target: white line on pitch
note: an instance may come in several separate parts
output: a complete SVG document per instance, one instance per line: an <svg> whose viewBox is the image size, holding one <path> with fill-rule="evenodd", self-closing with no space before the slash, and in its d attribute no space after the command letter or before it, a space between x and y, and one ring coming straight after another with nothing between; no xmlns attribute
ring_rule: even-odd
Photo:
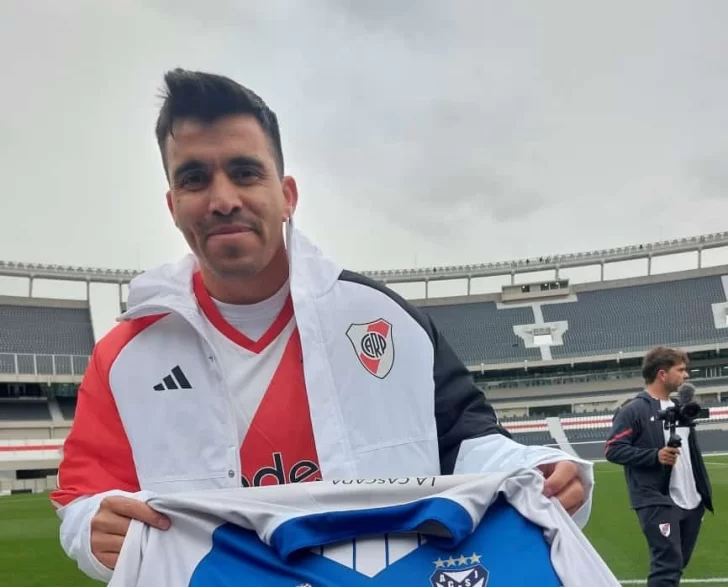
<svg viewBox="0 0 728 587"><path fill-rule="evenodd" d="M692 579L681 579L680 584L717 584L728 583L728 577L720 577L722 578ZM621 584L626 585L641 585L646 584L646 579L641 579L639 580L624 580L620 581Z"/></svg>

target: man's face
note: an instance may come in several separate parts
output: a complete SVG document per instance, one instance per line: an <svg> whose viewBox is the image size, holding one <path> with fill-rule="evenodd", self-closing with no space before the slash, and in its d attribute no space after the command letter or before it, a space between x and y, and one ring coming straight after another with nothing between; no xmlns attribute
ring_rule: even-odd
<svg viewBox="0 0 728 587"><path fill-rule="evenodd" d="M664 372L664 378L663 383L666 389L671 393L673 393L678 390L683 383L690 377L685 363L679 363L670 368L669 370Z"/></svg>
<svg viewBox="0 0 728 587"><path fill-rule="evenodd" d="M262 271L283 245L282 224L292 213L297 203L296 183L290 176L280 180L270 143L260 124L251 116L240 115L223 118L209 125L191 120L179 121L174 128L174 137L168 135L165 146L170 187L167 196L168 205L175 222L203 267L219 278L253 276Z"/></svg>

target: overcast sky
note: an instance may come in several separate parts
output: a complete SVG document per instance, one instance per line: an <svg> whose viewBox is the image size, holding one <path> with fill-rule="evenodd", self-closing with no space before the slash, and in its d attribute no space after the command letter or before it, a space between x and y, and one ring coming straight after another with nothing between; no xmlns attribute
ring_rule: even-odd
<svg viewBox="0 0 728 587"><path fill-rule="evenodd" d="M164 71L179 66L225 74L255 89L280 116L288 171L298 179L300 192L299 225L323 250L353 270L483 262L600 248L726 230L728 213L728 1L560 1L300 0L296 1L184 0L36 0L3 2L0 11L0 50L5 57L0 95L0 148L3 184L0 206L0 259L141 269L180 257L187 248L169 218L164 199L166 187L153 132Z"/></svg>

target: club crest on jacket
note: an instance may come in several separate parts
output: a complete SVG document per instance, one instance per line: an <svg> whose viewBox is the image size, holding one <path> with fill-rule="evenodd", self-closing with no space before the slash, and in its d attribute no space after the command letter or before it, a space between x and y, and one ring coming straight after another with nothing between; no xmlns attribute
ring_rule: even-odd
<svg viewBox="0 0 728 587"><path fill-rule="evenodd" d="M381 379L385 378L391 370L394 360L394 348L392 332L392 326L388 321L381 319L365 324L351 324L346 333L362 366L371 374Z"/></svg>

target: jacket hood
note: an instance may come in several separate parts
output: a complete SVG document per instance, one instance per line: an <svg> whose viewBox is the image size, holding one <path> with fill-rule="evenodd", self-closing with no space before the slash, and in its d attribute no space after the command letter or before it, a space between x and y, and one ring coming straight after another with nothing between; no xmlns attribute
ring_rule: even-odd
<svg viewBox="0 0 728 587"><path fill-rule="evenodd" d="M639 398L649 402L652 402L659 401L657 400L651 396L649 394L646 390L644 390L637 395L636 394L635 399Z"/></svg>
<svg viewBox="0 0 728 587"><path fill-rule="evenodd" d="M654 401L654 397L653 399L646 390L643 390L635 396L635 399L641 399L649 402Z"/></svg>
<svg viewBox="0 0 728 587"><path fill-rule="evenodd" d="M144 272L130 282L127 303L127 310L119 317L118 321L128 320L149 314L173 311L196 311L197 305L193 291L192 278L200 266L193 253L189 253L177 261L159 266ZM337 281L342 269L329 259L289 221L285 228L285 241L289 262L289 275L292 298L294 305L308 298L317 298L326 294Z"/></svg>

